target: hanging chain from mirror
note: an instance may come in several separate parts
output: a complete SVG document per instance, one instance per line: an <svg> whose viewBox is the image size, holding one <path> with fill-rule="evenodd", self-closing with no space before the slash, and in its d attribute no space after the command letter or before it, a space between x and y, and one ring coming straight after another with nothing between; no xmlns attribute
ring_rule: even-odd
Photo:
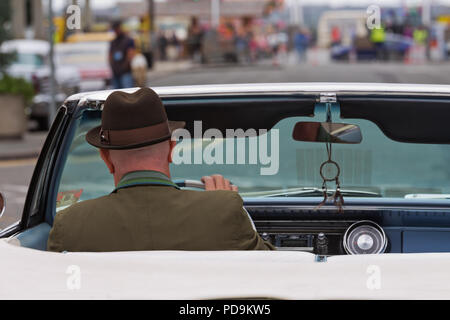
<svg viewBox="0 0 450 320"><path fill-rule="evenodd" d="M316 210L326 204L328 200L332 200L334 205L338 208L338 212L342 213L343 211L344 199L341 190L339 178L341 170L337 162L332 160L332 142L326 142L326 146L328 158L325 162L322 163L320 167L320 175L323 181L322 188L324 199L315 209ZM334 181L336 186L335 191L332 196L328 197L328 189L327 182L333 182Z"/></svg>

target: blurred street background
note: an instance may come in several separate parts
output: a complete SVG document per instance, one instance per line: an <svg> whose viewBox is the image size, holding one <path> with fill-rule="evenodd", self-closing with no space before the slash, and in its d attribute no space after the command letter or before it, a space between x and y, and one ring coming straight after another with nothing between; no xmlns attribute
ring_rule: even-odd
<svg viewBox="0 0 450 320"><path fill-rule="evenodd" d="M29 182L39 153L56 110L68 96L80 92L135 86L154 86L270 82L368 82L450 84L450 0L168 0L2 0L0 23L0 54L11 55L6 62L0 59L0 78L11 77L24 79L18 85L26 92L27 84L33 92L27 94L23 115L23 125L18 125L10 118L12 111L8 111L0 98L0 190L7 198L7 210L0 222L0 229L16 221L20 218ZM131 70L123 70L114 62L124 58L111 53L111 46L118 46L131 61ZM0 97L7 86L0 84Z"/></svg>

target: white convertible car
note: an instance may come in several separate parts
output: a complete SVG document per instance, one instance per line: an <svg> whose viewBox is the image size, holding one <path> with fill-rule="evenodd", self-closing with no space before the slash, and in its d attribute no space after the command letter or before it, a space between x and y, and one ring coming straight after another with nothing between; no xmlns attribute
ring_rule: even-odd
<svg viewBox="0 0 450 320"><path fill-rule="evenodd" d="M202 175L219 172L238 185L246 208L262 238L277 247L278 251L147 251L100 253L46 252L46 243L56 212L77 202L99 197L114 190L113 181L96 150L85 142L85 133L100 122L103 103L111 91L78 94L67 99L59 111L42 150L31 181L21 221L0 231L0 247L1 299L206 299L229 298L320 299L450 299L450 293L450 141L450 86L375 84L290 83L276 84L172 87L153 88L161 95L170 119L187 121L187 129L192 135L188 150L206 152L206 146L222 149L224 158L208 163L177 163L171 168L173 177L182 188L203 188L199 180ZM248 163L226 157L227 143L236 143L238 152L243 152ZM208 139L201 134L213 127L223 134L222 138ZM227 129L248 133L245 137L227 136ZM0 198L0 210L8 204L8 199Z"/></svg>

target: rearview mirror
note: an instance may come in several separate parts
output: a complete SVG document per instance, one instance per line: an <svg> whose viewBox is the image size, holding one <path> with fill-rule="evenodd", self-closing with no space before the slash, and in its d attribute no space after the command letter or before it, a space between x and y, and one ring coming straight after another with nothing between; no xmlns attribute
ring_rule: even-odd
<svg viewBox="0 0 450 320"><path fill-rule="evenodd" d="M5 210L6 206L6 202L5 198L1 192L0 193L0 218L1 218Z"/></svg>
<svg viewBox="0 0 450 320"><path fill-rule="evenodd" d="M362 139L361 129L357 125L341 123L322 122L297 122L294 128L293 135L293 139L297 141L312 142L326 142L348 144L356 144L361 143Z"/></svg>

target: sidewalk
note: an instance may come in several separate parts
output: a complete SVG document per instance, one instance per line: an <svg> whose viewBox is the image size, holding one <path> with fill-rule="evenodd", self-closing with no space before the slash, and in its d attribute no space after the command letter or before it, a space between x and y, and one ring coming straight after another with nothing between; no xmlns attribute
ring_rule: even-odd
<svg viewBox="0 0 450 320"><path fill-rule="evenodd" d="M0 161L5 160L14 160L21 159L34 158L38 156L44 143L45 139L47 136L47 132L27 132L22 139L18 139L6 140L0 139Z"/></svg>

